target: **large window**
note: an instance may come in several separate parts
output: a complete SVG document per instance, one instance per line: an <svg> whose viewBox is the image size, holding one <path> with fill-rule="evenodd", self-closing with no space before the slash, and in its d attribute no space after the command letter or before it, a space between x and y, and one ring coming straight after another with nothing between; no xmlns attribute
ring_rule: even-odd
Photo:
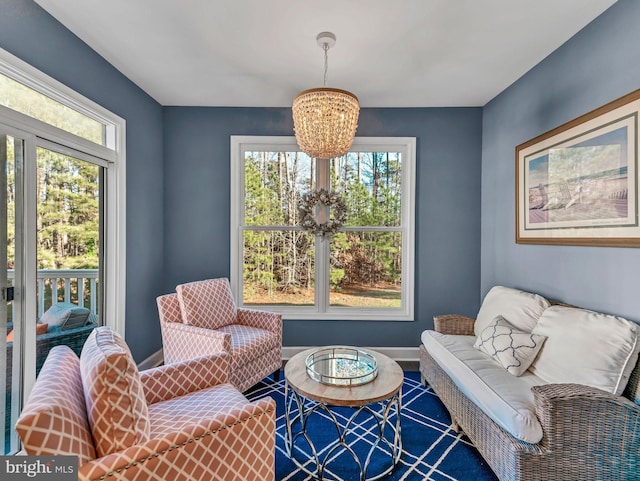
<svg viewBox="0 0 640 481"><path fill-rule="evenodd" d="M57 345L66 345L79 353L86 338L95 326L106 325L123 334L125 297L125 121L0 49L0 387L4 393L0 396L0 454L13 453L20 449L14 426L21 408L50 349Z"/></svg>
<svg viewBox="0 0 640 481"><path fill-rule="evenodd" d="M356 138L350 152L343 157L331 159L314 159L299 151L294 137L246 137L232 136L231 143L232 197L231 202L231 282L239 305L279 311L289 319L332 319L413 320L413 311L415 138ZM323 189L340 194L346 208L346 220L333 236L317 236L301 228L300 201L305 195ZM320 204L314 206L316 219L319 224L335 217L337 207Z"/></svg>

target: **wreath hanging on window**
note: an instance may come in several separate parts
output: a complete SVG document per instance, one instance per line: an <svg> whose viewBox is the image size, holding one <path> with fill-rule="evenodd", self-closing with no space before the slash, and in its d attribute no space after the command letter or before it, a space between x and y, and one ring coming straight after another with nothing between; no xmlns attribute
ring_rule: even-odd
<svg viewBox="0 0 640 481"><path fill-rule="evenodd" d="M300 216L299 225L306 231L316 235L320 235L324 237L330 237L335 234L346 220L346 205L342 198L337 192L324 189L318 191L303 195L298 205L298 209ZM329 207L329 219L323 223L318 223L315 218L315 208L317 205ZM330 214L333 209L333 216Z"/></svg>

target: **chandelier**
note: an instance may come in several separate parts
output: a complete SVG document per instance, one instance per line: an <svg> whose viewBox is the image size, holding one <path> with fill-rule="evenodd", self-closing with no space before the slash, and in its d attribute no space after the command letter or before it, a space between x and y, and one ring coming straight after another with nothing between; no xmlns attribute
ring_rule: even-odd
<svg viewBox="0 0 640 481"><path fill-rule="evenodd" d="M328 159L341 156L347 153L351 146L355 135L359 113L359 105L358 98L353 94L347 91L333 88L327 88L328 50L335 45L336 36L330 32L322 32L316 36L318 44L324 51L324 80L323 87L306 90L300 93L295 97L292 108L295 134L300 149L311 157Z"/></svg>

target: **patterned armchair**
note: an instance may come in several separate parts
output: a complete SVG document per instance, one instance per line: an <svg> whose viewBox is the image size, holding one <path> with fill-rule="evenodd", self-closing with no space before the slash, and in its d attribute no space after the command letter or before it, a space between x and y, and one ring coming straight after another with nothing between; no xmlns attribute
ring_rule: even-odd
<svg viewBox="0 0 640 481"><path fill-rule="evenodd" d="M111 479L115 480L230 481L274 481L275 415L275 402L269 398L252 403L228 382L228 354L222 354L196 359L139 372L124 341L105 326L94 330L84 347L80 358L67 346L58 346L51 350L16 426L27 455L74 455L78 457L78 480Z"/></svg>
<svg viewBox="0 0 640 481"><path fill-rule="evenodd" d="M241 391L245 391L271 373L277 381L282 363L282 320L280 314L236 307L227 278L220 278L193 282L177 286L175 294L164 295L157 298L162 333L164 361L168 364L214 353L226 352L230 354L230 367L229 382Z"/></svg>

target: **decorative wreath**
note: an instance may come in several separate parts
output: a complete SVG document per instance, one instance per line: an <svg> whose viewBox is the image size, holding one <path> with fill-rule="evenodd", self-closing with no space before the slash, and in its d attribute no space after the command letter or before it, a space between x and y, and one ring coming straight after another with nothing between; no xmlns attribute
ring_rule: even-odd
<svg viewBox="0 0 640 481"><path fill-rule="evenodd" d="M324 237L330 237L336 233L345 221L347 211L345 203L341 197L337 192L324 189L318 191L303 195L298 206L300 217L299 225L305 230L315 235L321 235ZM316 205L327 206L333 209L333 219L330 214L327 222L319 223L315 220L315 209Z"/></svg>

